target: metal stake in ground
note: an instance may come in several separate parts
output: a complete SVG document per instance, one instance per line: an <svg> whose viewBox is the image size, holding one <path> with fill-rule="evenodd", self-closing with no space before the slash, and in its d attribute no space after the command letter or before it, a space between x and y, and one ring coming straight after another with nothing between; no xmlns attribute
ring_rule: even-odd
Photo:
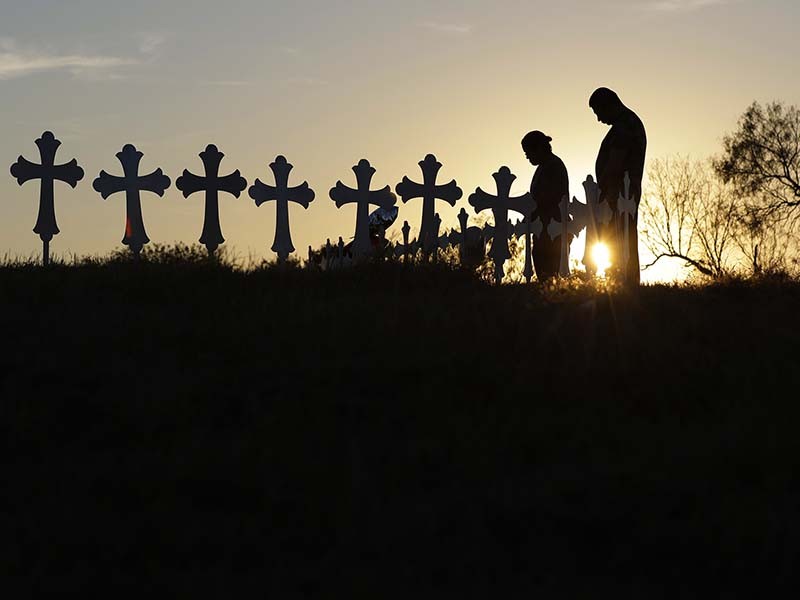
<svg viewBox="0 0 800 600"><path fill-rule="evenodd" d="M28 181L36 179L40 180L40 200L37 221L33 231L38 234L43 243L43 265L47 266L50 262L49 251L49 244L53 237L60 232L56 222L54 203L54 181L58 180L66 183L75 188L84 175L83 169L78 166L76 159L72 159L69 163L55 166L55 156L61 142L54 137L53 133L46 131L35 142L40 152L41 164L36 164L29 161L22 156L11 167L11 175L16 178L20 187Z"/></svg>
<svg viewBox="0 0 800 600"><path fill-rule="evenodd" d="M243 190L247 187L247 183L238 170L226 176L219 177L219 166L224 155L213 144L207 146L206 150L199 154L205 168L205 177L195 175L184 169L182 176L177 179L176 186L183 194L186 199L192 194L201 191L205 191L205 211L203 229L199 241L206 246L209 255L213 256L217 249L225 240L222 234L219 216L219 191L226 192L238 198Z"/></svg>
<svg viewBox="0 0 800 600"><path fill-rule="evenodd" d="M530 215L533 209L533 201L529 192L517 197L510 197L510 189L516 177L507 166L502 166L499 171L493 174L498 192L496 197L485 192L479 187L469 198L469 204L473 206L477 213L487 209L492 209L495 224L492 233L492 246L488 254L494 259L496 283L501 283L504 273L503 267L504 263L511 255L508 244L509 236L508 211L512 210L520 213L525 216Z"/></svg>
<svg viewBox="0 0 800 600"><path fill-rule="evenodd" d="M269 165L274 174L275 182L275 187L262 183L258 178L249 189L249 195L255 202L256 206L260 206L264 203L270 201L276 201L276 225L274 241L271 248L278 256L279 262L285 262L289 255L295 251L290 233L288 203L293 201L307 209L316 196L306 181L296 187L288 188L288 178L293 167L283 156L279 156Z"/></svg>
<svg viewBox="0 0 800 600"><path fill-rule="evenodd" d="M138 171L143 154L130 144L126 144L116 156L123 168L123 177L111 176L103 169L93 183L93 188L100 193L104 200L108 199L112 194L125 191L126 195L126 218L125 231L122 244L129 246L135 257L138 258L143 246L150 241L146 233L143 221L140 192L145 191L152 192L163 198L165 191L171 184L170 178L164 174L160 168L146 176L139 176Z"/></svg>
<svg viewBox="0 0 800 600"><path fill-rule="evenodd" d="M454 180L445 185L436 185L437 175L442 166L433 154L428 154L423 161L418 162L423 174L423 184L416 183L404 176L402 182L396 186L395 190L405 204L415 198L423 198L423 211L419 237L424 256L428 256L436 251L438 247L438 232L436 232L435 213L435 202L438 198L453 206L462 197L463 193Z"/></svg>
<svg viewBox="0 0 800 600"><path fill-rule="evenodd" d="M369 254L372 250L369 234L369 205L376 205L387 209L395 205L397 199L388 185L380 190L371 191L370 186L372 178L376 171L365 158L352 168L357 178L357 189L353 189L346 186L340 181L330 190L329 195L339 209L346 204L355 203L357 207L357 213L355 235L352 245L352 254L354 261Z"/></svg>

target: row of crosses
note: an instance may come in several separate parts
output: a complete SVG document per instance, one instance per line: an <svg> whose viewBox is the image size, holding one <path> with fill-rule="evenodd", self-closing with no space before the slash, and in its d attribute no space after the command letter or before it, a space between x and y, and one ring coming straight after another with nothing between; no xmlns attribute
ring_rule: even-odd
<svg viewBox="0 0 800 600"><path fill-rule="evenodd" d="M338 208L355 203L357 211L355 233L351 251L353 261L369 255L372 248L369 231L369 206L374 205L387 209L395 206L398 195L404 204L414 199L422 199L422 217L419 240L409 242L410 227L406 221L403 228L403 243L397 245L396 254L407 259L412 251L421 250L424 256L436 256L436 250L448 244L459 245L462 258L469 240L477 228L468 226L468 215L463 208L459 216L460 230L439 236L441 219L435 209L435 201L440 200L454 207L463 194L455 180L443 185L436 183L442 165L432 153L419 163L423 182L417 183L405 176L395 188L396 196L388 185L378 190L371 189L375 168L364 158L353 168L357 185L354 189L338 181L328 194ZM561 202L561 221L552 220L546 229L540 220L530 221L536 205L529 193L514 197L509 194L516 177L505 165L493 175L498 193L491 195L478 187L467 200L477 213L491 209L495 223L476 233L492 242L489 254L494 263L496 282L504 277L504 263L512 256L507 242L511 236L524 237L526 256L524 274L529 282L533 273L531 262L531 238L547 233L553 239L562 238L561 275L569 275L568 250L570 240L586 227L593 234L599 224L609 222L613 216L606 202L599 203L600 191L590 175L584 185L587 200L585 204L566 197ZM138 257L145 244L150 241L144 228L140 192L150 192L162 197L173 182L160 168L146 175L139 174L143 154L130 144L126 144L116 156L122 166L122 176L112 175L102 170L92 186L105 200L115 193L126 192L125 232L122 242ZM55 218L54 181L62 181L75 188L85 173L75 160L56 166L55 157L61 142L48 130L36 142L42 163L35 164L20 156L10 171L20 185L32 180L40 180L39 212L34 230L43 242L43 263L49 263L49 243L59 231ZM238 170L226 175L219 175L223 155L213 143L199 154L204 170L203 176L184 170L174 183L186 198L201 191L205 196L205 214L200 240L212 257L224 241L219 218L219 193L224 192L238 198L248 185ZM287 182L293 167L282 155L269 165L275 181L273 186L257 179L247 192L257 206L273 200L276 204L276 228L272 249L283 262L295 251L290 234L288 204L293 201L307 209L316 195L306 182L291 188ZM621 214L635 214L636 203L629 195L629 181L626 174L625 193L618 203ZM522 214L524 218L514 226L508 218L509 210ZM341 263L343 240L339 239L339 259ZM626 249L629 232L625 218Z"/></svg>

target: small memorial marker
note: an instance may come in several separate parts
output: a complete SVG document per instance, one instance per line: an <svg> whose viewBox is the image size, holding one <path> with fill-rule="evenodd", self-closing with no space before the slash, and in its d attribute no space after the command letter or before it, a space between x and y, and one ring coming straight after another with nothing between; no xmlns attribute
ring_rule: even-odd
<svg viewBox="0 0 800 600"><path fill-rule="evenodd" d="M410 259L410 255L413 251L414 242L409 242L409 237L411 228L408 221L404 221L404 224L401 230L403 235L403 243L397 242L395 249L395 256L403 256L404 264L408 264Z"/></svg>
<svg viewBox="0 0 800 600"><path fill-rule="evenodd" d="M369 186L376 171L365 158L352 168L357 178L357 189L346 187L340 180L330 191L329 195L339 209L346 204L353 203L357 205L357 211L355 235L352 247L352 257L357 260L369 254L372 249L369 233L369 205L376 205L383 208L393 207L396 203L396 198L388 185L379 190L371 191Z"/></svg>
<svg viewBox="0 0 800 600"><path fill-rule="evenodd" d="M462 207L458 215L460 231L451 231L449 240L452 245L458 244L459 248L459 259L462 265L465 263L465 259L467 240L468 219L469 217L467 211Z"/></svg>
<svg viewBox="0 0 800 600"><path fill-rule="evenodd" d="M223 191L233 195L238 198L243 190L247 187L247 183L238 170L226 176L219 177L219 168L224 154L218 150L215 145L209 144L205 150L199 154L205 169L205 177L198 176L185 169L176 182L176 186L183 194L185 198L197 192L205 191L205 209L203 229L199 241L206 246L209 255L213 256L217 249L225 240L222 234L219 215L219 192Z"/></svg>
<svg viewBox="0 0 800 600"><path fill-rule="evenodd" d="M76 159L72 159L69 163L55 166L55 156L61 144L50 131L46 131L35 141L40 153L41 164L32 163L20 155L10 170L12 176L16 178L20 186L29 181L36 179L40 180L40 199L37 220L33 231L38 234L43 244L43 265L47 266L50 262L49 245L53 237L60 232L56 222L54 199L54 184L56 180L64 182L75 188L84 175L83 169L78 166Z"/></svg>
<svg viewBox="0 0 800 600"><path fill-rule="evenodd" d="M493 174L497 188L497 197L484 192L479 186L469 198L469 202L477 213L490 208L493 212L495 225L491 230L492 246L488 255L493 258L495 267L495 280L499 285L504 275L503 264L511 255L508 244L509 232L508 210L512 210L526 216L532 212L533 201L529 192L517 197L510 197L511 186L516 178L507 166L502 166L499 171Z"/></svg>
<svg viewBox="0 0 800 600"><path fill-rule="evenodd" d="M438 246L438 235L435 224L435 203L437 199L442 200L453 206L463 195L463 191L457 185L455 179L444 185L436 185L436 180L442 165L433 154L428 154L423 161L418 162L423 174L423 184L417 183L404 176L402 182L397 185L395 190L404 203L416 198L423 198L422 218L419 237L423 252L427 256L434 252Z"/></svg>
<svg viewBox="0 0 800 600"><path fill-rule="evenodd" d="M434 226L431 232L429 232L429 238L433 240L434 242L431 252L434 263L438 261L439 248L440 250L441 246L441 240L439 234L440 229L442 221L440 215L437 213L435 213L434 218Z"/></svg>
<svg viewBox="0 0 800 600"><path fill-rule="evenodd" d="M460 227L460 231L452 230L449 236L450 245L459 245L459 258L462 266L469 267L477 266L484 259L484 232L480 227L474 226L468 226L468 214L466 210L462 208L458 216Z"/></svg>
<svg viewBox="0 0 800 600"><path fill-rule="evenodd" d="M289 255L295 251L290 233L288 203L293 201L307 209L315 197L314 191L310 189L308 183L304 182L296 187L288 188L288 178L293 166L282 156L278 156L269 166L273 172L275 181L275 187L262 183L258 178L249 189L249 195L255 202L256 206L260 206L264 203L270 201L276 201L276 225L274 241L271 250L277 253L280 262L285 262Z"/></svg>
<svg viewBox="0 0 800 600"><path fill-rule="evenodd" d="M336 266L340 268L350 264L351 260L347 255L345 248L345 244L341 235L338 240L337 247L337 264Z"/></svg>
<svg viewBox="0 0 800 600"><path fill-rule="evenodd" d="M333 246L331 243L330 238L327 238L325 249L324 258L322 265L326 270L333 267L334 259L334 251Z"/></svg>
<svg viewBox="0 0 800 600"><path fill-rule="evenodd" d="M450 237L449 233L444 233L438 236L438 232L441 225L441 220L439 217L437 227L437 248L441 250L446 250L449 245L450 247Z"/></svg>
<svg viewBox="0 0 800 600"><path fill-rule="evenodd" d="M123 177L112 176L103 169L93 183L93 187L101 196L105 200L115 193L126 192L126 219L124 236L121 242L130 248L137 259L142 249L150 240L146 233L143 220L140 191L149 191L162 197L171 184L170 178L164 174L160 168L145 176L138 175L139 167L143 154L131 144L127 144L115 155L122 165L123 171Z"/></svg>

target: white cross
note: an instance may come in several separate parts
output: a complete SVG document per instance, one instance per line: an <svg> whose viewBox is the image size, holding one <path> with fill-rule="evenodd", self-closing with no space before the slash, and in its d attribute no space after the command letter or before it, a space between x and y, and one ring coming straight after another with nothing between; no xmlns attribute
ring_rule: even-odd
<svg viewBox="0 0 800 600"><path fill-rule="evenodd" d="M453 206L462 197L463 193L454 180L444 185L436 185L436 178L442 165L433 154L428 154L423 161L418 162L423 174L423 183L421 184L412 181L405 175L402 182L396 186L395 190L405 204L415 198L423 198L423 211L419 237L423 251L426 255L435 251L438 245L437 241L438 235L435 230L435 202L438 198Z"/></svg>
<svg viewBox="0 0 800 600"><path fill-rule="evenodd" d="M618 201L618 211L623 221L624 242L622 251L623 257L624 272L627 272L627 268L631 258L629 245L630 233L630 221L629 217L635 218L637 211L637 205L635 199L630 196L630 177L627 170L624 176L624 195L620 193Z"/></svg>
<svg viewBox="0 0 800 600"><path fill-rule="evenodd" d="M476 212L491 209L493 213L495 225L491 230L492 236L492 246L488 255L494 259L495 269L495 279L498 284L502 281L504 273L503 266L505 261L512 256L508 245L509 233L508 211L512 210L527 216L532 213L534 204L529 192L517 197L510 197L510 189L516 177L507 166L502 166L499 171L493 174L497 188L497 197L484 192L479 186L469 198L469 203L474 207Z"/></svg>
<svg viewBox="0 0 800 600"><path fill-rule="evenodd" d="M295 202L307 209L315 197L314 191L310 189L308 183L304 182L296 187L288 188L288 178L293 167L284 156L278 156L269 166L273 173L275 181L275 187L265 184L258 179L249 189L249 196L254 200L257 207L268 201L276 201L276 225L274 241L271 250L277 253L280 262L284 262L295 249L292 242L289 223L288 202Z"/></svg>
<svg viewBox="0 0 800 600"><path fill-rule="evenodd" d="M339 209L346 204L355 203L357 207L357 213L355 235L352 247L353 258L357 259L367 255L371 252L372 247L369 236L369 205L373 204L387 209L395 205L396 198L388 185L379 190L371 191L370 186L372 178L376 171L365 158L352 168L357 178L357 189L346 187L340 180L330 191L329 195Z"/></svg>

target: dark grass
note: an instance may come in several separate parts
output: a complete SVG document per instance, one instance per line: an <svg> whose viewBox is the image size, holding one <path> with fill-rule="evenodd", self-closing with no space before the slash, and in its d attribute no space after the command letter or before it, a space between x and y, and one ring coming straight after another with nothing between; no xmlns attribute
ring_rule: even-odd
<svg viewBox="0 0 800 600"><path fill-rule="evenodd" d="M0 417L4 490L0 496L1 567L6 589L64 593L101 586L108 598L128 591L233 597L252 590L271 598L545 597L586 598L753 598L795 586L800 536L798 352L800 284L789 280L735 281L703 287L649 286L632 293L574 282L551 289L521 285L494 287L447 266L406 269L399 265L367 266L329 274L268 265L244 272L187 248L151 254L138 265L121 255L43 269L21 263L0 268L0 326L5 344L0 369Z"/></svg>

